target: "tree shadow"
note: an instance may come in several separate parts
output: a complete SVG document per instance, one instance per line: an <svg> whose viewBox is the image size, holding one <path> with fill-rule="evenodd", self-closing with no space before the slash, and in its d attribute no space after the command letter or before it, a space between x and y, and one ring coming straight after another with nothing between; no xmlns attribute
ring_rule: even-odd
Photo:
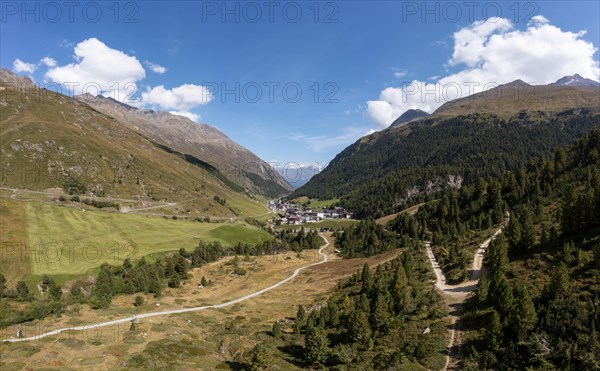
<svg viewBox="0 0 600 371"><path fill-rule="evenodd" d="M284 345L276 348L283 353L288 356L285 360L289 362L300 368L304 368L307 366L302 359L304 354L304 350L302 346L295 344L287 344L289 345Z"/></svg>
<svg viewBox="0 0 600 371"><path fill-rule="evenodd" d="M225 361L226 364L233 370L246 370L247 368L245 364L240 362L232 361Z"/></svg>

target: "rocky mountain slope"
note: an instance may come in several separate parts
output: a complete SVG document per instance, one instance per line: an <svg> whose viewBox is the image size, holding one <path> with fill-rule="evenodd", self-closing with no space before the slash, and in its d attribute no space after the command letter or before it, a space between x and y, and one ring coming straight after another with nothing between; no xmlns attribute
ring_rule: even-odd
<svg viewBox="0 0 600 371"><path fill-rule="evenodd" d="M100 95L95 97L89 94L75 97L80 101L84 102L99 111L114 118L121 123L139 132L157 142L183 153L190 154L210 164L221 171L227 178L247 188L251 191L271 197L282 195L293 189L271 166L247 149L233 141L215 127L205 124L195 122L185 117L165 112L159 112L137 108Z"/></svg>

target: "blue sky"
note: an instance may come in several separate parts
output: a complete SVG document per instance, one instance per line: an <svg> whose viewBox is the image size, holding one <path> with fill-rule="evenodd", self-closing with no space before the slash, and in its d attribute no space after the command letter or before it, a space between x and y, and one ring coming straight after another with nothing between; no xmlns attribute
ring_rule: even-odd
<svg viewBox="0 0 600 371"><path fill-rule="evenodd" d="M423 87L427 84L470 81L503 83L519 78L530 82L547 83L567 74L579 73L598 80L598 52L594 50L600 43L600 4L596 1L476 2L470 13L468 2L453 2L450 7L444 2L384 2L362 1L273 3L272 20L265 2L228 2L226 6L234 12L226 14L221 2L120 2L117 7L112 2L80 2L73 10L71 22L68 8L58 1L60 12L43 2L28 2L28 14L20 2L2 2L0 65L33 78L36 82L75 81L83 76L102 82L117 74L121 83L133 80L138 88L137 97L145 107L189 113L200 122L211 124L267 161L326 164L342 149L367 133L382 129L407 108L419 108L431 111L443 103L443 99L407 97L402 87L415 81ZM102 68L102 58L117 53L124 62ZM95 38L97 43L89 43L76 62L73 56L76 45ZM240 87L238 103L234 94L222 95L222 87L234 90L237 82ZM82 72L87 66L77 66L86 57L93 71ZM490 26L489 18L497 15L505 19ZM152 65L166 68L164 73L153 72ZM199 92L212 99L198 99ZM299 8L303 14L294 22ZM298 86L302 91L300 98L296 94ZM258 86L262 97L256 96Z"/></svg>

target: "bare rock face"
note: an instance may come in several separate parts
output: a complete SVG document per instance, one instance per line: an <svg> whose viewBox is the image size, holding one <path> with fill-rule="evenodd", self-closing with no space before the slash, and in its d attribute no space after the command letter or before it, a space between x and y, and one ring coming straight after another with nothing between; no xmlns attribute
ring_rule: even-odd
<svg viewBox="0 0 600 371"><path fill-rule="evenodd" d="M0 86L6 85L11 86L18 89L32 89L36 87L36 86L30 78L25 76L19 76L15 74L4 68L0 68L0 82L1 82Z"/></svg>
<svg viewBox="0 0 600 371"><path fill-rule="evenodd" d="M169 113L137 108L109 98L86 94L75 97L76 99L111 117L157 142L180 152L192 155L212 165L222 172L226 177L256 193L271 196L282 195L293 189L275 169L246 148L233 141L218 129L207 124L195 122L186 117Z"/></svg>

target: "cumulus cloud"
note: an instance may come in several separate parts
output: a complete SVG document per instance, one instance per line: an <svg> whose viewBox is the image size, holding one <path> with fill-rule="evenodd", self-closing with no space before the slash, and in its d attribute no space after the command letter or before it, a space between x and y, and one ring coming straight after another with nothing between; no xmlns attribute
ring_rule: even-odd
<svg viewBox="0 0 600 371"><path fill-rule="evenodd" d="M90 38L77 44L74 49L74 55L75 63L53 67L46 74L46 79L61 84L77 84L74 89L77 95L88 91L93 94L101 93L106 96L122 101L129 100L131 95L137 90L137 82L145 77L145 71L138 59L123 52L109 47L96 38Z"/></svg>
<svg viewBox="0 0 600 371"><path fill-rule="evenodd" d="M564 31L550 23L548 19L542 16L532 17L525 30L519 30L507 19L497 18L476 22L455 32L453 36L454 46L453 54L447 64L448 68L459 68L457 71L429 83L417 80L404 84L400 87L390 87L382 91L378 100L368 101L367 111L373 120L383 128L387 127L400 115L408 109L420 109L431 112L447 101L466 96L518 79L535 84L547 84L555 81L564 76L578 73L585 77L598 80L600 73L598 61L593 58L597 49L593 44L582 39L585 31L576 32Z"/></svg>
<svg viewBox="0 0 600 371"><path fill-rule="evenodd" d="M167 68L151 62L150 61L146 61L143 63L155 73L160 74L164 74L167 70Z"/></svg>
<svg viewBox="0 0 600 371"><path fill-rule="evenodd" d="M28 63L24 62L19 59L15 59L13 63L13 70L17 73L33 73L37 68L36 64Z"/></svg>
<svg viewBox="0 0 600 371"><path fill-rule="evenodd" d="M203 86L191 84L184 84L172 89L167 89L162 85L151 88L147 88L142 94L142 104L157 107L164 110L183 111L188 111L195 107L209 103L214 97L208 88Z"/></svg>
<svg viewBox="0 0 600 371"><path fill-rule="evenodd" d="M186 117L195 122L199 122L200 118L200 115L192 113L193 112L183 111L169 111L169 113L181 116Z"/></svg>
<svg viewBox="0 0 600 371"><path fill-rule="evenodd" d="M54 67L57 65L57 61L50 57L45 57L41 59L40 62L48 67Z"/></svg>

